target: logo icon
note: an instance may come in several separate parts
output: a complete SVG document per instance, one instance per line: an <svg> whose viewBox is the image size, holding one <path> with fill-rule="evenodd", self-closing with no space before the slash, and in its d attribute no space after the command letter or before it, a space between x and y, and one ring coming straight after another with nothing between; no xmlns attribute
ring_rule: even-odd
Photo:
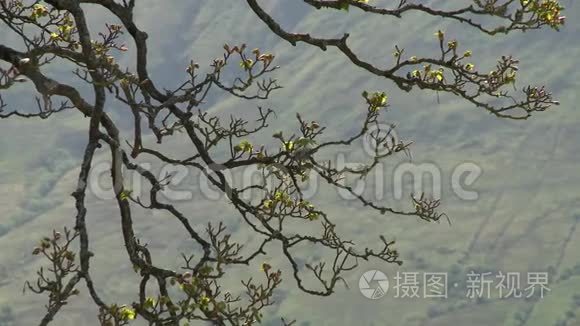
<svg viewBox="0 0 580 326"><path fill-rule="evenodd" d="M398 135L394 124L380 124L374 124L369 126L367 132L363 136L362 141L363 149L367 155L373 157L383 155L390 153L395 146L402 142Z"/></svg>
<svg viewBox="0 0 580 326"><path fill-rule="evenodd" d="M389 282L387 276L383 272L376 270L371 270L366 272L360 277L359 282L359 287L360 291L366 298L374 300L382 298L387 292L389 287Z"/></svg>

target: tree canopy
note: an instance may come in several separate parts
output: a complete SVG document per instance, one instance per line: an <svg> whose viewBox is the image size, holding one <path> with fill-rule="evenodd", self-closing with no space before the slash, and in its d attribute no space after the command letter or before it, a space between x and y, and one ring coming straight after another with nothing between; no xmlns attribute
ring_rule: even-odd
<svg viewBox="0 0 580 326"><path fill-rule="evenodd" d="M380 213L416 217L430 223L448 217L439 210L440 201L420 194L412 195L409 210L397 210L366 198L341 181L346 175L364 177L384 160L398 153L409 153L411 142L393 139L393 125L385 129L380 116L390 105L386 91L362 90L361 104L366 112L357 132L343 139L323 139L325 125L297 114L295 133L288 135L268 131L269 122L275 114L274 110L258 107L255 122L236 116L226 119L203 112L210 89L246 100L265 100L282 87L273 76L278 69L275 53L242 44L223 44L223 54L205 68L192 60L184 69L183 76L176 76L179 88L161 90L149 75L147 34L135 23L133 11L138 4L133 0L48 0L42 1L0 0L2 28L18 35L22 45L0 44L0 60L9 66L0 70L0 91L8 90L17 83L27 83L37 95L38 112L11 111L0 95L1 118L58 118L58 112L74 110L90 119L87 139L76 187L73 194L76 210L73 228L55 231L42 240L32 252L50 261L50 267L39 271L37 280L26 284L27 290L48 295L47 311L39 324L48 325L65 304L81 291L87 291L99 310L98 319L102 325L125 325L138 318L152 325L182 325L196 321L210 321L217 325L253 325L261 322L265 308L273 304L273 294L282 281L282 271L266 262L261 264L261 273L253 279L242 280L246 296L232 295L219 281L232 265L255 265L269 245L276 243L293 271L285 277L308 295L331 296L345 273L356 268L360 259L402 264L394 242L380 236L376 248L360 248L339 234L331 216L303 196L302 186L314 174L331 186L351 193L366 208ZM293 45L304 43L324 51L331 48L340 52L353 67L386 79L403 91L418 89L452 94L500 118L523 120L558 103L544 86L525 86L518 95L510 92L518 74L518 59L502 55L492 71L482 71L472 60L472 51L442 30L431 31L439 50L431 56L421 57L393 44L394 65L386 67L363 60L350 45L348 32L339 38L322 38L309 31L294 33L285 30L257 0L246 0L248 8L274 34ZM405 19L408 13L415 12L462 24L489 36L547 28L558 30L564 23L563 7L555 0L467 0L464 7L440 9L406 0L402 0L388 8L376 6L372 0L302 0L314 10L362 11L368 14ZM91 276L98 271L98 266L91 265L91 243L87 226L86 192L95 155L107 150L111 161L110 176L116 199L125 252L141 281L134 285L140 294L131 303L105 302ZM147 156L164 163L196 169L224 194L261 243L254 249L235 242L221 222L209 223L204 231L192 226L187 213L158 195L170 182L135 163L139 156ZM181 271L159 265L145 244L135 234L134 207L167 212L181 223L184 233L198 245L190 252L174 253L184 261ZM372 129L374 157L360 168L344 168L324 160L324 154L361 139ZM306 242L334 255L332 259L313 265L301 266L293 250ZM193 153L185 158L174 157L148 142L152 139L158 144L182 134L190 143ZM117 122L105 109L113 103L127 107L133 120L132 139L123 139ZM68 84L46 73L46 67L63 59L74 65L79 84ZM101 31L92 31L86 21L90 11L88 4L98 5L116 17L121 24L104 23ZM260 181L237 189L228 180L228 174L252 166L261 172ZM125 184L127 170L138 173L150 186L147 195L134 194ZM129 51L134 54L134 67L123 67L116 62L115 55ZM307 234L293 232L290 226L296 223L310 223L315 233ZM254 144L248 138L253 135L273 139L275 146ZM80 83L90 85L92 98L83 97ZM129 35L133 44L122 44L120 38ZM282 324L289 325L294 321L282 319Z"/></svg>

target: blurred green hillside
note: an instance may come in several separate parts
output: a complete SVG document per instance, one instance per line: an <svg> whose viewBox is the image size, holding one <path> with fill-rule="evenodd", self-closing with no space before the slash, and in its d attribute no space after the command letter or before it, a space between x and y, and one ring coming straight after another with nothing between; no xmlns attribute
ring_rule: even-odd
<svg viewBox="0 0 580 326"><path fill-rule="evenodd" d="M286 281L278 295L282 303L268 311L275 326L279 315L297 319L300 326L338 325L435 326L452 325L567 326L580 325L580 167L580 113L578 109L580 42L580 7L571 0L565 1L567 24L561 32L546 30L492 37L483 36L465 26L418 14L405 15L402 19L370 17L354 9L347 12L311 10L299 1L265 0L265 7L291 31L327 37L351 33L351 46L364 58L385 66L392 64L394 44L406 49L408 55L431 55L438 47L433 33L440 29L474 53L473 62L491 69L500 55L513 55L522 61L518 89L528 84L547 84L562 105L519 122L498 119L464 101L431 92L400 92L393 83L361 71L334 50L323 51L303 45L294 47L277 39L242 1L163 1L141 0L136 15L137 21L149 34L151 76L167 89L180 83L190 58L204 66L221 53L223 43L243 43L273 52L281 68L275 76L284 87L263 103L242 101L215 93L204 108L213 114L252 117L258 105L272 108L278 113L269 130L254 142L268 142L273 131L291 132L297 128L296 113L327 126L326 137L348 136L357 130L365 111L361 91L386 90L391 104L383 116L386 121L396 123L399 137L415 141L412 150L414 163L435 163L442 171L442 205L452 223L430 224L419 220L379 214L363 208L357 201L341 199L336 192L321 187L315 198L337 224L339 232L362 246L376 245L380 234L397 242L404 266L365 263L345 278L350 288L341 287L329 298L311 297L296 290L287 265L276 246L268 248L269 256L256 261L256 265L229 273L228 284L233 293L242 289L236 277L256 274L261 260L283 270ZM0 326L37 324L43 313L44 297L22 292L23 283L45 262L30 254L37 240L54 229L72 225L75 212L71 194L78 174L76 167L87 139L88 120L74 111L40 121L18 119L0 120ZM94 253L93 278L105 300L132 301L135 295L134 276L122 244L118 215L114 202L89 196L87 221ZM392 288L381 300L368 300L360 294L357 283L364 270L379 269L392 278L398 272L448 272L450 285L449 299L396 298ZM475 300L466 298L466 275L470 272L550 272L550 292L543 299L499 299ZM136 233L163 262L178 268L181 263L178 252L190 250L192 245L179 225L165 215L135 209ZM190 174L187 185L194 190L194 200L178 204L200 230L209 221L224 220L238 241L250 244L256 240L224 198L215 201L204 198L199 188L197 174ZM480 196L472 202L459 199L451 189L450 176L455 166L470 161L481 167L484 173L471 188ZM66 307L53 325L96 325L96 310L83 288L79 300ZM393 198L391 180L394 167L409 160L403 154L384 164L384 202L408 210L410 201ZM14 109L36 108L28 85L20 85L5 98ZM108 110L130 136L128 110L111 101ZM95 6L89 6L90 21L96 29L114 20ZM168 151L185 156L189 149L177 138L166 144ZM52 68L51 74L65 80L76 81L67 65ZM365 159L358 143L355 150L345 148L343 153L349 163ZM325 255L308 247L296 252L309 263ZM118 58L120 63L133 68L131 51ZM445 6L460 6L469 0L446 1ZM374 175L367 185L370 193L376 188ZM440 1L421 1L439 7ZM98 161L107 161L107 153L103 152ZM14 35L5 38L18 46ZM388 6L390 1L375 1L379 5ZM0 35L10 34L2 25Z"/></svg>

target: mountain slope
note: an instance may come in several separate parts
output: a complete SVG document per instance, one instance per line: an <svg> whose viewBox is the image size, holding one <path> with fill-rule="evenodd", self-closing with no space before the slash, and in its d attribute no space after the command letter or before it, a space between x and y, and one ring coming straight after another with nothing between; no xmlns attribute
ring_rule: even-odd
<svg viewBox="0 0 580 326"><path fill-rule="evenodd" d="M276 75L284 87L264 103L247 103L215 94L207 110L216 114L252 115L256 105L270 106L278 113L271 130L292 131L298 124L292 124L296 112L329 126L327 137L344 136L354 131L365 111L360 93L364 90L386 90L392 103L384 118L397 124L400 137L414 140L413 155L415 163L433 163L441 169L444 207L453 224L431 224L362 210L358 203L341 199L335 192L319 192L316 196L337 222L341 233L362 245L374 245L379 234L396 239L405 264L402 269L369 262L346 278L351 289L340 288L331 298L309 297L297 291L289 276L287 264L272 246L266 261L284 270L288 282L280 295L287 299L269 312L299 319L299 325L518 325L517 320L529 316L526 325L552 325L566 317L566 311L580 312L573 304L573 296L580 293L580 260L576 251L580 243L580 232L576 231L580 209L578 203L580 156L580 113L576 110L580 71L576 68L580 51L575 36L580 27L580 8L569 0L568 24L562 32L545 31L490 38L481 36L463 27L422 15L408 15L402 19L367 18L359 12L310 11L300 2L272 1L266 6L292 31L332 37L350 31L353 46L365 58L384 65L391 63L394 43L404 47L409 55L433 54L437 46L432 33L441 28L474 52L474 61L491 68L499 55L512 53L521 59L522 77L517 87L530 83L544 83L550 86L563 105L550 112L540 113L525 123L499 120L463 101L441 95L414 91L409 94L397 90L393 84L353 66L335 50L322 51L302 45L294 47L276 38L240 1L204 2L174 1L170 4L142 0L136 21L149 33L152 76L168 87L179 83L174 80L192 58L204 65L220 53L223 43L245 42L250 46L274 51L282 67ZM43 298L30 294L20 295L22 286L44 262L29 254L37 240L54 228L72 224L74 209L71 194L78 171L70 168L77 164L86 140L86 119L68 113L47 121L3 120L0 132L0 190L2 194L0 246L0 306L10 305L19 325L35 325L42 311ZM94 278L105 299L131 300L133 274L123 251L116 210L112 202L89 197L89 218L95 269ZM393 288L382 300L371 301L361 296L357 287L362 271L378 268L392 278L398 271L419 272L448 272L460 285L447 300L394 298ZM465 277L469 270L515 272L546 271L551 265L554 284L548 298L536 301L520 299L478 301L465 298ZM139 211L137 232L166 263L180 266L176 250L191 250L185 234L166 216ZM195 202L179 203L197 228L219 217L225 220L240 241L251 242L251 235L226 201L204 200L194 173L187 184L194 189ZM472 187L481 195L475 201L462 201L452 191L449 177L454 167L467 161L478 163L484 173ZM66 308L55 325L96 325L95 319L86 320L97 312L83 291L79 301ZM383 200L404 208L409 202L393 198L393 169L407 158L403 156L384 165ZM177 140L166 145L171 151L178 154L188 150ZM26 87L20 87L11 98L25 105ZM109 109L115 117L123 121L124 109L113 104ZM362 158L360 151L344 151L347 160L356 161ZM303 247L305 261L314 260L319 253ZM91 11L91 23L102 21L102 11ZM253 274L261 261L238 273ZM119 61L131 66L130 52ZM228 283L235 292L240 284L233 279ZM53 73L64 76L66 69L59 68ZM58 158L47 159L57 149ZM369 182L369 192L379 186ZM270 138L270 129L263 137Z"/></svg>

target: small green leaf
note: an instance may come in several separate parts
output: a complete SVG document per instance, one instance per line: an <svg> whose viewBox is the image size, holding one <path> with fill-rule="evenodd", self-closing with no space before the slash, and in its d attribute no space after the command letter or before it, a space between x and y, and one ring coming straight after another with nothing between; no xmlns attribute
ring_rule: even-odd
<svg viewBox="0 0 580 326"><path fill-rule="evenodd" d="M234 147L234 151L239 152L246 152L251 153L253 149L253 145L248 141L246 140L242 140L239 144Z"/></svg>
<svg viewBox="0 0 580 326"><path fill-rule="evenodd" d="M130 196L132 192L132 190L123 190L119 195L119 199L123 201L127 200Z"/></svg>
<svg viewBox="0 0 580 326"><path fill-rule="evenodd" d="M151 297L147 297L144 303L144 307L147 309L153 308L155 304L155 300Z"/></svg>
<svg viewBox="0 0 580 326"><path fill-rule="evenodd" d="M243 69L248 70L252 68L253 64L254 63L252 59L247 59L240 62L240 67L245 68Z"/></svg>
<svg viewBox="0 0 580 326"><path fill-rule="evenodd" d="M310 212L309 214L308 212L307 218L311 221L317 220L319 216L319 214L315 212Z"/></svg>
<svg viewBox="0 0 580 326"><path fill-rule="evenodd" d="M134 310L129 308L125 306L122 306L120 310L120 318L123 320L134 320L136 316L136 314Z"/></svg>
<svg viewBox="0 0 580 326"><path fill-rule="evenodd" d="M295 147L295 145L293 141L289 141L284 143L284 148L285 146L286 151L292 151Z"/></svg>

